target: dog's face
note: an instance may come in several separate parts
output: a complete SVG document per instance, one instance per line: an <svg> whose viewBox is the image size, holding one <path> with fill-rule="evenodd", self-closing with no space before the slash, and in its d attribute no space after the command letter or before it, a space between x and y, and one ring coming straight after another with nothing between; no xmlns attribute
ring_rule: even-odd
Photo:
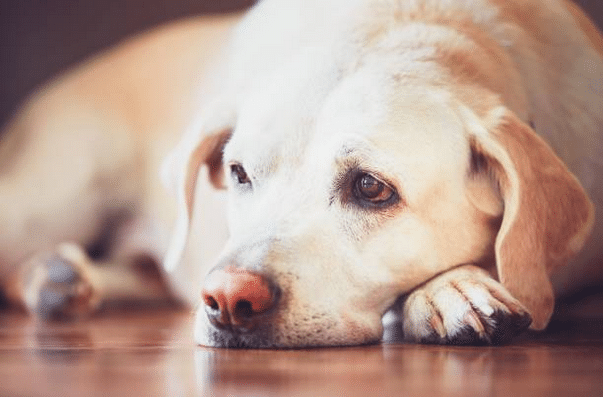
<svg viewBox="0 0 603 397"><path fill-rule="evenodd" d="M229 194L229 228L231 236L217 267L231 266L261 274L278 290L279 298L270 314L253 332L240 334L218 329L211 324L203 307L198 311L196 328L197 341L205 345L248 346L304 346L356 344L378 341L382 334L381 317L396 298L437 274L461 263L476 263L492 253L496 222L502 211L502 202L489 183L469 178L471 151L464 124L446 92L430 89L405 87L384 69L364 68L326 89L307 82L282 95L277 84L250 95L242 105L237 124L223 151L224 178Z"/></svg>
<svg viewBox="0 0 603 397"><path fill-rule="evenodd" d="M207 164L212 184L228 188L230 238L215 266L209 270L202 304L196 316L195 337L198 343L210 346L257 347L293 347L360 344L378 341L382 335L382 316L394 301L439 274L462 264L481 264L531 312L533 328L543 329L553 309L553 295L548 273L580 249L592 225L592 206L578 182L543 140L511 111L501 105L502 97L518 111L522 96L507 87L504 70L492 69L485 59L462 58L478 71L484 62L493 75L457 76L467 71L456 63L458 57L438 56L431 50L417 49L417 40L424 40L423 27L410 26L410 32L385 37L377 47L349 49L346 43L330 47L321 42L297 52L283 48L287 61L251 51L262 66L242 85L206 113L210 119L184 138L170 159L181 211L166 260L168 269L176 265L184 248L192 212L208 210L193 198L199 166ZM404 52L391 47L406 36ZM243 60L234 65L248 68ZM491 94L500 88L505 95Z"/></svg>

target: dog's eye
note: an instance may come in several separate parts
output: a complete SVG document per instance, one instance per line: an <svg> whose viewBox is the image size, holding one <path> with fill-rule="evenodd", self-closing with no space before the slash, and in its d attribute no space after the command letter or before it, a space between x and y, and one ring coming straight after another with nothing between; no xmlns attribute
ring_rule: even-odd
<svg viewBox="0 0 603 397"><path fill-rule="evenodd" d="M367 173L361 173L356 178L354 182L354 193L357 199L363 202L375 205L382 205L392 201L397 193L390 187L373 176Z"/></svg>
<svg viewBox="0 0 603 397"><path fill-rule="evenodd" d="M242 165L240 164L233 164L229 167L231 168L231 172L234 178L236 178L236 179L239 184L251 184L251 181Z"/></svg>

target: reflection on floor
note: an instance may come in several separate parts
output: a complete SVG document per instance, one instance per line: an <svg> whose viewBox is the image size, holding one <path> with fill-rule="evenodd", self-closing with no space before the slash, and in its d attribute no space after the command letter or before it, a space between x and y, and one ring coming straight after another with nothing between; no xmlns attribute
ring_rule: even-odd
<svg viewBox="0 0 603 397"><path fill-rule="evenodd" d="M488 395L521 396L603 395L603 295L558 307L558 314L547 333L522 337L511 345L500 347L453 347L406 345L387 345L332 349L276 351L206 349L192 345L191 313L187 310L109 311L87 321L70 324L43 324L15 312L0 312L0 396L109 396L113 395L176 396L369 396Z"/></svg>

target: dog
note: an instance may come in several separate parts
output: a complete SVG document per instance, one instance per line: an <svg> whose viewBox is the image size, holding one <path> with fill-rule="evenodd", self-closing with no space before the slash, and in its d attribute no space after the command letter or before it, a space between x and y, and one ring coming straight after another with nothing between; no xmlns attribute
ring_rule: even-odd
<svg viewBox="0 0 603 397"><path fill-rule="evenodd" d="M178 95L162 109L161 89L147 97L148 86L137 88L152 102L141 111L132 107L132 95L119 93L100 69L136 49L108 56L79 74L77 70L30 102L4 135L1 196L4 201L2 253L6 294L38 313L77 316L95 311L102 303L115 298L150 300L174 294L197 303L194 328L197 344L219 347L280 348L357 345L392 340L448 344L499 344L528 329L544 330L553 312L555 296L601 280L601 221L594 216L602 201L603 95L603 40L591 21L569 0L337 0L325 1L263 0L238 21L238 15L215 28L232 36L198 103ZM177 143L173 139L184 116L171 113L181 104L195 103L194 120ZM95 77L91 97L83 101L68 87L80 85L84 76ZM165 74L164 89L186 85L186 79L172 72L184 63L170 60L173 69ZM163 278L141 270L142 258L163 258ZM161 178L174 194L172 199L162 191L154 175L165 152ZM131 62L138 66L166 61L164 56ZM199 45L186 47L196 57L207 49Z"/></svg>
<svg viewBox="0 0 603 397"><path fill-rule="evenodd" d="M160 264L165 251L176 212L175 201L164 187L159 177L162 162L198 110L210 84L202 84L202 74L211 68L242 15L236 14L194 17L162 26L129 39L95 56L58 77L32 95L3 129L0 139L2 213L0 223L5 232L0 240L0 282L5 298L44 319L70 319L84 317L99 310L106 302L123 301L127 303L161 303L181 292L180 300L194 301L199 296L202 283L201 269L191 266L188 273L170 275L168 284ZM225 221L218 214L208 212L206 216L212 223L211 232L204 233L209 247L193 252L191 260L197 262L213 259L225 239ZM213 199L218 207L220 193ZM211 192L205 195L211 201Z"/></svg>

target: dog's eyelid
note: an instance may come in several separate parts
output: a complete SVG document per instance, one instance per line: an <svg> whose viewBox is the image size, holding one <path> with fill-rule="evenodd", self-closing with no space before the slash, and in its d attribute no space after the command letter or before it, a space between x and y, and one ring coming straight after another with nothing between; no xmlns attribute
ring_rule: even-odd
<svg viewBox="0 0 603 397"><path fill-rule="evenodd" d="M238 185L244 186L251 187L252 181L250 177L245 169L241 163L236 161L230 161L228 164L229 169L233 179L238 183Z"/></svg>
<svg viewBox="0 0 603 397"><path fill-rule="evenodd" d="M391 185L393 184L387 182L381 177L372 173L366 172L359 172L353 179L353 192L357 199L363 201L365 204L377 207L385 207L396 201L399 196L396 189Z"/></svg>
<svg viewBox="0 0 603 397"><path fill-rule="evenodd" d="M358 208L369 211L377 211L386 210L396 206L404 201L400 195L398 186L380 173L366 168L356 166L350 168L339 177L336 182L334 191L340 192L337 194L341 199L341 203L345 205L352 205ZM334 195L330 202L335 202Z"/></svg>

